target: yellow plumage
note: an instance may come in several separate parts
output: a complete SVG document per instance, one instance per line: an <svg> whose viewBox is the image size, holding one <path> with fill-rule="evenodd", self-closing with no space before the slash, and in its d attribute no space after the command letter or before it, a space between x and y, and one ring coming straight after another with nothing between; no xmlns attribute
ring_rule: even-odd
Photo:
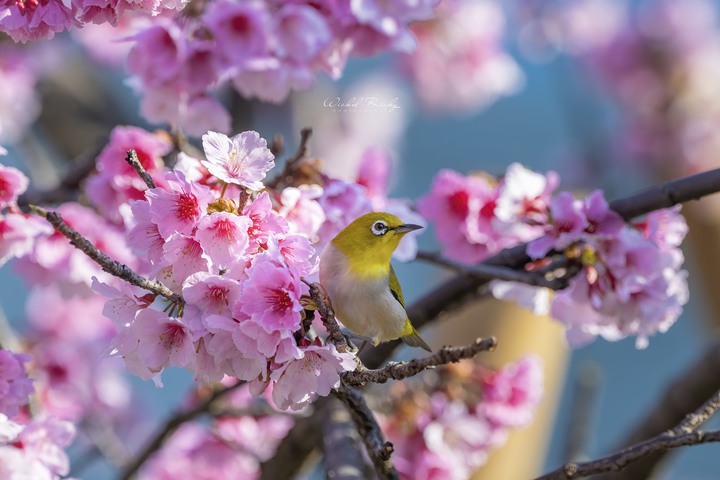
<svg viewBox="0 0 720 480"><path fill-rule="evenodd" d="M375 212L359 217L338 234L323 251L320 261L320 282L327 292L339 320L354 333L372 339L373 344L400 338L409 345L432 351L411 324L404 307L404 299L400 285L389 260L405 233L422 227L405 224L393 214Z"/></svg>

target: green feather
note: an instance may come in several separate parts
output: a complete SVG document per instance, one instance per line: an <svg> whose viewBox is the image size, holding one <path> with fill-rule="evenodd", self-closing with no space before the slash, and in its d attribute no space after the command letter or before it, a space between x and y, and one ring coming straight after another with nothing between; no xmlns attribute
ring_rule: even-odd
<svg viewBox="0 0 720 480"><path fill-rule="evenodd" d="M408 317L406 319L405 327L401 340L406 344L413 347L420 347L432 353L432 350L428 344L424 341L417 331L412 325ZM404 308L405 306L402 290L398 279L395 273L394 269L391 264L388 280L389 287L393 296Z"/></svg>
<svg viewBox="0 0 720 480"><path fill-rule="evenodd" d="M405 307L404 299L402 291L400 284L393 267L391 264L389 274L389 285L391 292L398 302L404 307Z"/></svg>

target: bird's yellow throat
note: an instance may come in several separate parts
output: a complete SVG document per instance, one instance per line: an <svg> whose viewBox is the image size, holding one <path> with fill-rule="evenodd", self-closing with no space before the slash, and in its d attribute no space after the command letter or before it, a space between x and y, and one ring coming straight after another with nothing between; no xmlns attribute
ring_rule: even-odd
<svg viewBox="0 0 720 480"><path fill-rule="evenodd" d="M347 259L350 272L359 279L379 279L388 277L390 269L390 259L400 240L400 235L391 234L384 237L375 237L369 245L364 238L354 238L350 235L342 235L342 233L331 242Z"/></svg>

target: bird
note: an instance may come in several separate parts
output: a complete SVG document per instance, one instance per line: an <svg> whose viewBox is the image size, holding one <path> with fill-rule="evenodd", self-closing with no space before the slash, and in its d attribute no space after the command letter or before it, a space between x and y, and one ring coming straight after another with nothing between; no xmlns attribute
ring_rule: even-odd
<svg viewBox="0 0 720 480"><path fill-rule="evenodd" d="M319 283L326 291L337 317L352 333L376 346L380 343L400 338L405 344L432 352L430 346L425 342L411 323L406 311L401 287L390 260L402 237L409 232L422 228L418 225L403 223L397 216L382 212L373 212L358 217L334 237L322 251L319 264Z"/></svg>

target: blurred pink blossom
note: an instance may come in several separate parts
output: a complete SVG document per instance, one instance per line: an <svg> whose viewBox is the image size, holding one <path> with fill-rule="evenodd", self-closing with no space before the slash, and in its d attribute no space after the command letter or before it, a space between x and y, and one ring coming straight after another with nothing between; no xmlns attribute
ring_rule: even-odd
<svg viewBox="0 0 720 480"><path fill-rule="evenodd" d="M436 19L414 24L412 28L417 37L417 49L404 58L404 63L412 79L421 102L428 109L441 112L475 112L487 106L503 96L514 94L523 86L524 77L518 65L504 49L502 43L505 26L505 18L499 3L491 0L470 1L466 0L452 1L444 0L438 9Z"/></svg>
<svg viewBox="0 0 720 480"><path fill-rule="evenodd" d="M75 428L70 422L59 420L52 417L34 419L23 425L15 423L4 415L0 413L0 477L9 479L58 480L69 472L69 460L64 450L72 441L75 435Z"/></svg>
<svg viewBox="0 0 720 480"><path fill-rule="evenodd" d="M32 380L28 378L26 369L24 363L30 362L31 358L28 354L15 353L8 350L0 349L0 413L12 417L18 413L21 407L29 402L29 395L33 393L34 389Z"/></svg>

